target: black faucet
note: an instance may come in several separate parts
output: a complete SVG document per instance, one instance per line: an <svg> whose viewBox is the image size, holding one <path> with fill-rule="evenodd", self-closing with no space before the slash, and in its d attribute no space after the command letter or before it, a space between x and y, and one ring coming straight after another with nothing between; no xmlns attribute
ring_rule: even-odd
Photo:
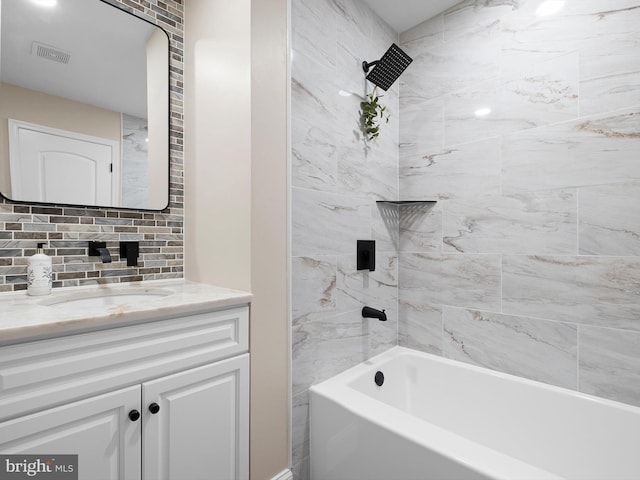
<svg viewBox="0 0 640 480"><path fill-rule="evenodd" d="M106 242L90 241L88 245L88 256L100 256L103 263L111 263L112 261L110 253L106 246Z"/></svg>
<svg viewBox="0 0 640 480"><path fill-rule="evenodd" d="M387 320L387 316L386 315L385 310L379 310L366 306L364 306L362 310L362 317L367 318L375 318L381 321L385 321Z"/></svg>

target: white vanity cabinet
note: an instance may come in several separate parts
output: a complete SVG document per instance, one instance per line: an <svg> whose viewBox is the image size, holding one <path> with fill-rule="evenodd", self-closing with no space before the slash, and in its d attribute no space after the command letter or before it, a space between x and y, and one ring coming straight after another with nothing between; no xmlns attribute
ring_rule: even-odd
<svg viewBox="0 0 640 480"><path fill-rule="evenodd" d="M248 427L249 391L248 306L234 308L33 342L0 347L0 454L78 454L79 478L89 480L110 479L132 480L189 479L214 479L227 480L248 478Z"/></svg>

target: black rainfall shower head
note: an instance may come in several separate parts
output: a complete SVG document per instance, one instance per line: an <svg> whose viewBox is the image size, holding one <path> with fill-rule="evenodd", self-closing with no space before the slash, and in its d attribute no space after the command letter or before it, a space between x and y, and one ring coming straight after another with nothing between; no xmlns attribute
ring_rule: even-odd
<svg viewBox="0 0 640 480"><path fill-rule="evenodd" d="M389 89L413 60L394 43L393 43L380 60L371 62L364 61L362 65L365 73L368 73L366 77L367 79L385 91ZM373 70L369 71L370 66L374 66Z"/></svg>

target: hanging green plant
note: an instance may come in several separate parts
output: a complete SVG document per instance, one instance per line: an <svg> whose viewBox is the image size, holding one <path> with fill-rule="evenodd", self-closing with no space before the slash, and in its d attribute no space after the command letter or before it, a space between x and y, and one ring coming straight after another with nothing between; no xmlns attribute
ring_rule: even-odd
<svg viewBox="0 0 640 480"><path fill-rule="evenodd" d="M372 92L366 95L366 100L360 103L360 116L361 128L368 141L376 140L380 132L380 128L379 121L384 120L387 124L389 120L389 115L386 110L386 107L380 104L379 99L383 96L377 94L377 86Z"/></svg>

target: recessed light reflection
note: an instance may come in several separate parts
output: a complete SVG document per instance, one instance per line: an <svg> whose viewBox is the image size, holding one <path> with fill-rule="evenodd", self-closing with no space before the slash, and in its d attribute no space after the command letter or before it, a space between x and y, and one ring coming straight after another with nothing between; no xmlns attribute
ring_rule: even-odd
<svg viewBox="0 0 640 480"><path fill-rule="evenodd" d="M556 13L564 7L565 1L563 0L547 0L540 4L535 12L539 16L546 16L551 15Z"/></svg>
<svg viewBox="0 0 640 480"><path fill-rule="evenodd" d="M478 109L474 112L474 113L476 117L481 117L489 115L491 113L491 109L488 107L483 107Z"/></svg>
<svg viewBox="0 0 640 480"><path fill-rule="evenodd" d="M32 0L33 3L39 6L49 8L55 7L57 3L57 0Z"/></svg>
<svg viewBox="0 0 640 480"><path fill-rule="evenodd" d="M339 92L338 92L340 96L347 97L352 96L353 94L349 92L343 90L339 90Z"/></svg>

